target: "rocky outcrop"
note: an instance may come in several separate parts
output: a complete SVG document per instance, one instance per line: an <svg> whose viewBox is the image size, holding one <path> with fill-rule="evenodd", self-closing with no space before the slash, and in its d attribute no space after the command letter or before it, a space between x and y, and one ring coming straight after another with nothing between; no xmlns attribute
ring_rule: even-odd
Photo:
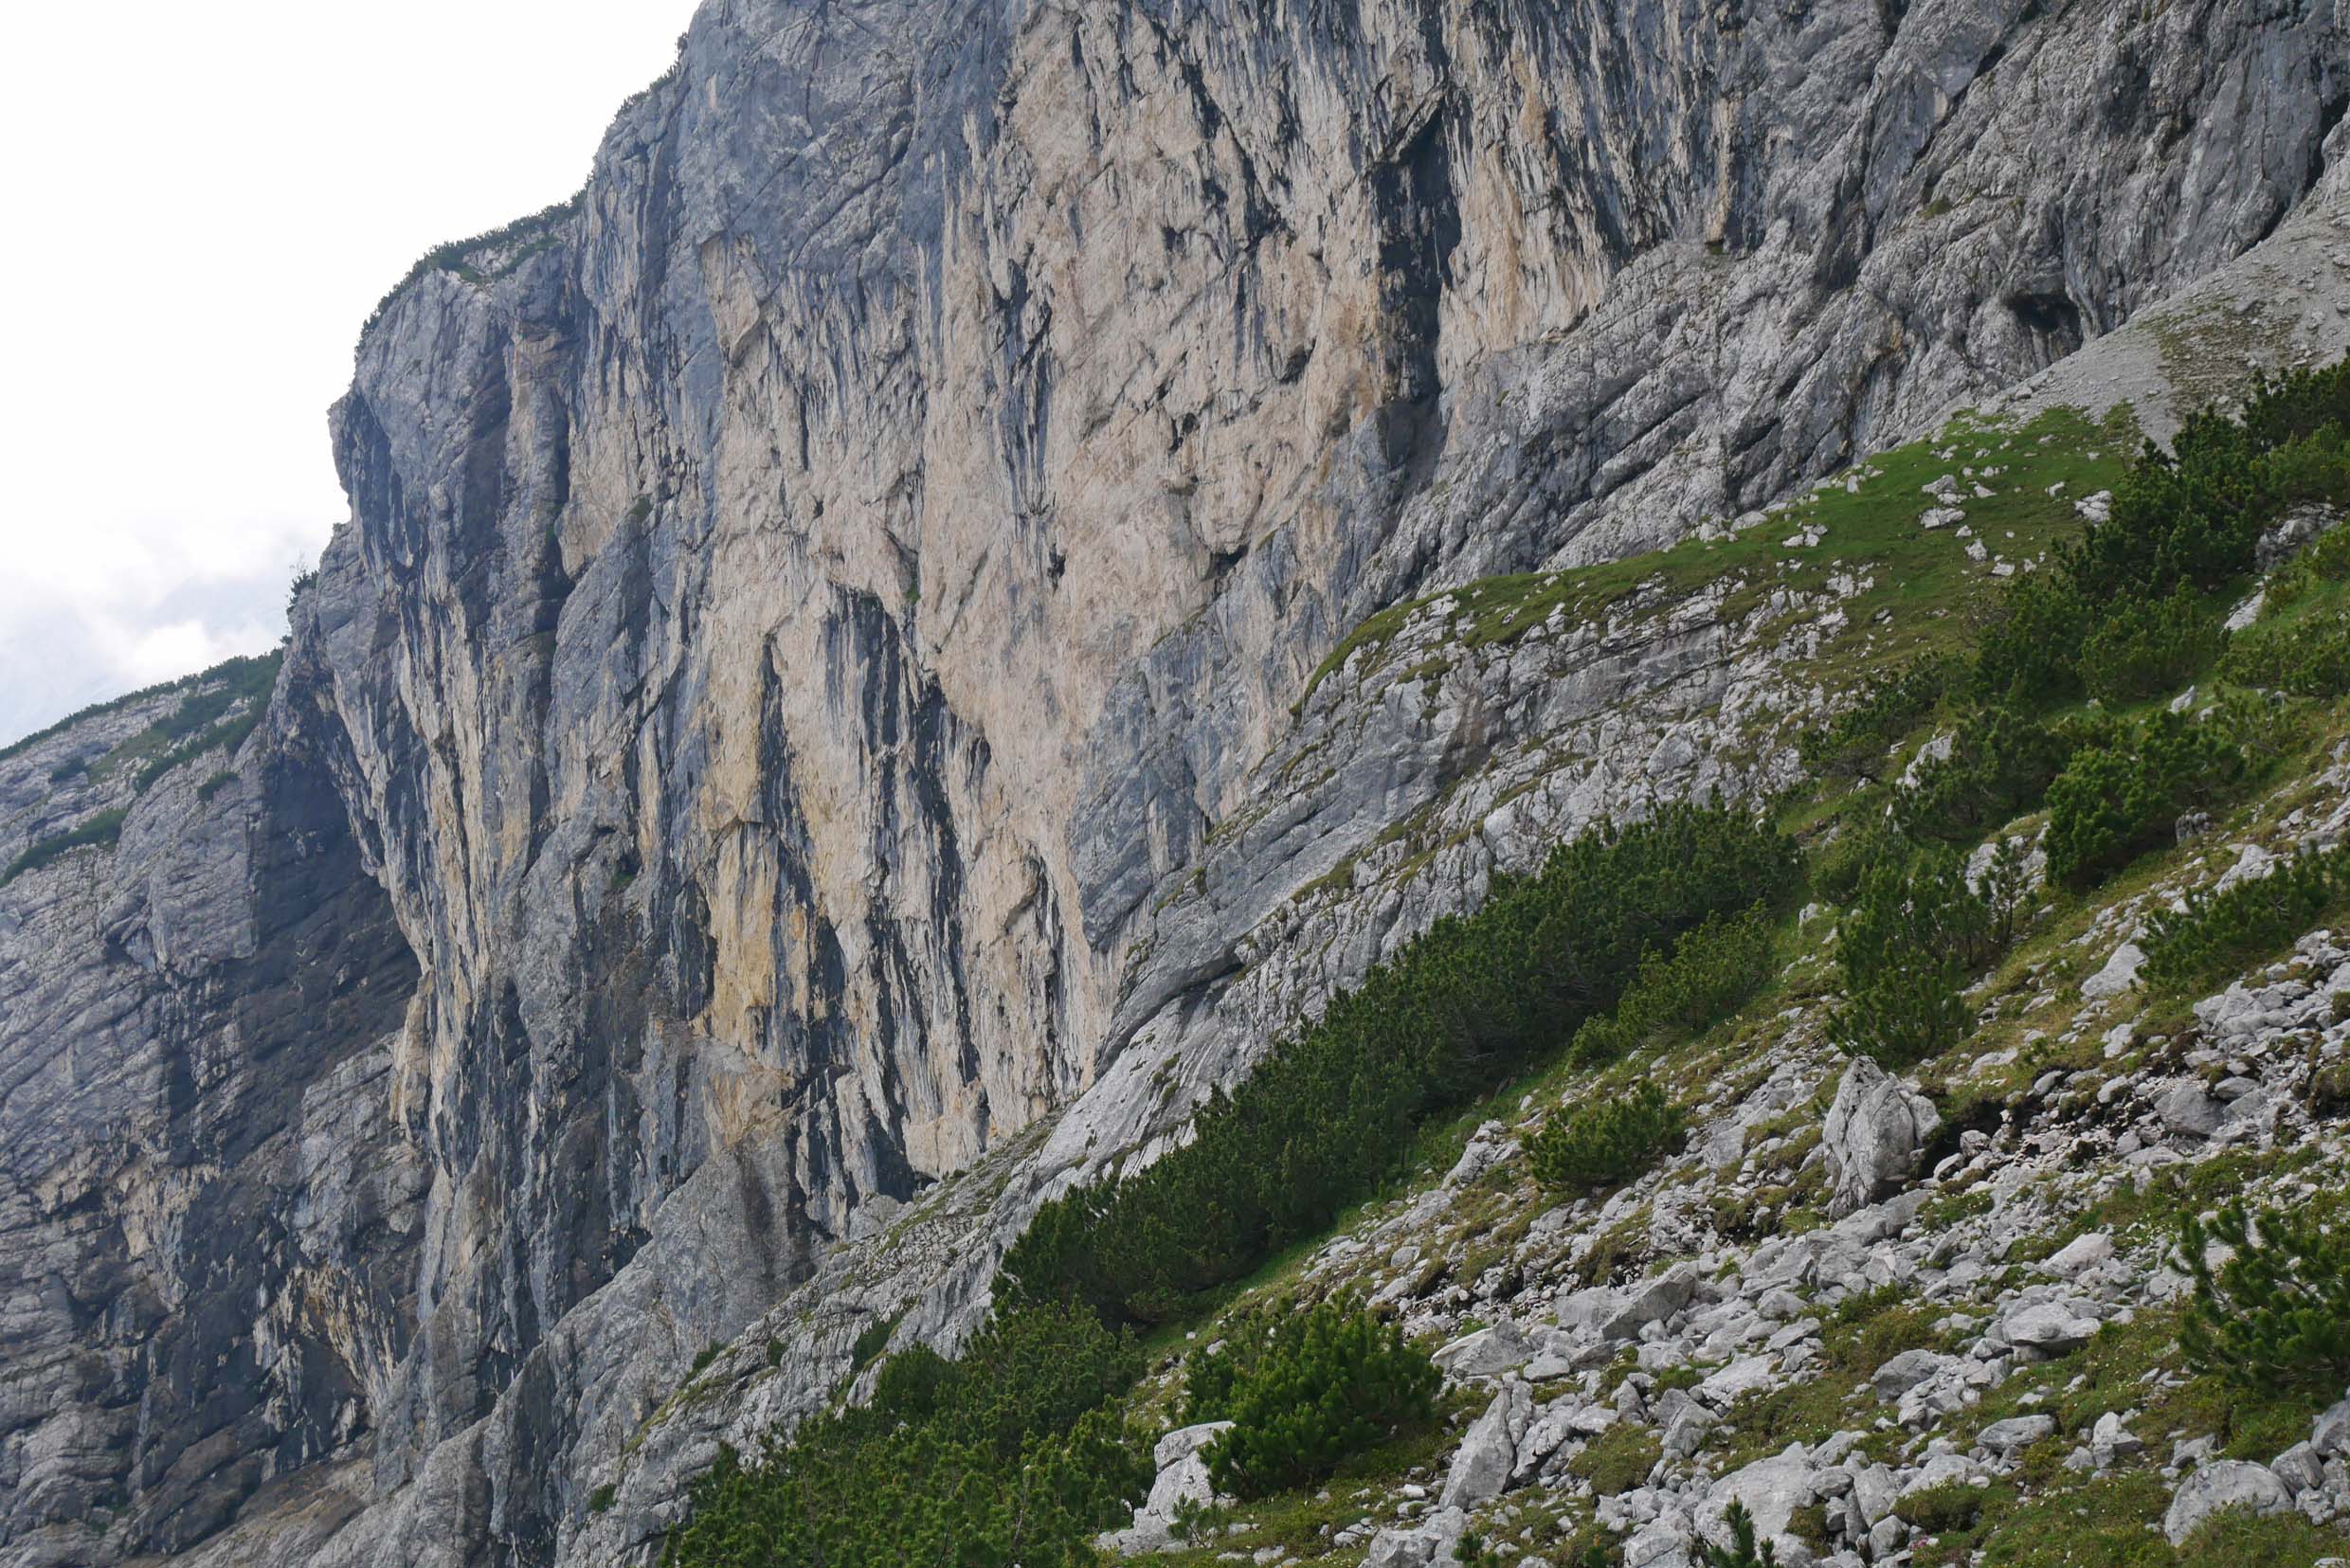
<svg viewBox="0 0 2350 1568"><path fill-rule="evenodd" d="M174 1549L206 1539L272 1484L349 1449L397 1376L421 1316L414 1270L433 1181L390 1090L418 967L353 836L332 780L331 739L282 711L274 746L248 748L239 768L215 748L142 790L137 776L161 724L214 692L200 681L81 723L0 760L0 859L119 816L118 833L13 874L0 893L0 1319L9 1374L0 1412L0 1538L12 1562L89 1562L92 1550Z"/></svg>
<svg viewBox="0 0 2350 1568"><path fill-rule="evenodd" d="M950 1343L984 1312L992 1257L1042 1193L1161 1143L1302 1012L1560 836L1668 798L1759 795L1789 778L1784 733L1817 695L1773 676L1785 622L1837 608L1653 595L1494 640L1461 635L1442 592L1488 574L1605 559L1733 520L2054 360L2320 212L2349 81L2338 7L2200 0L2150 12L1956 0L1780 8L1363 3L1337 7L709 3L670 75L622 111L576 203L419 269L369 327L333 435L353 510L303 597L270 716L237 757L188 758L121 802L120 841L63 856L0 889L0 1340L29 1376L0 1413L0 1561L200 1550L219 1561L543 1563L639 1558L719 1442L797 1416L847 1374L862 1328ZM0 802L27 845L117 807L53 770L119 749L130 712L89 719L0 766Z"/></svg>
<svg viewBox="0 0 2350 1568"><path fill-rule="evenodd" d="M2269 1468L2252 1462L2214 1461L2199 1467L2178 1490L2163 1519L2163 1533L2174 1547L2181 1544L2214 1514L2225 1508L2243 1508L2270 1515L2290 1508L2292 1496Z"/></svg>
<svg viewBox="0 0 2350 1568"><path fill-rule="evenodd" d="M1874 1061L1862 1057L1853 1059L1838 1086L1824 1123L1822 1144L1832 1192L1831 1211L1841 1218L1890 1195L1918 1169L1920 1160L1942 1124L1932 1103L1907 1083L1890 1075Z"/></svg>
<svg viewBox="0 0 2350 1568"><path fill-rule="evenodd" d="M1150 1490L1130 1527L1105 1539L1108 1546L1125 1556L1168 1549L1175 1542L1179 1513L1186 1506L1206 1507L1218 1499L1205 1451L1233 1422L1216 1421L1181 1428L1160 1438L1152 1449L1156 1474Z"/></svg>

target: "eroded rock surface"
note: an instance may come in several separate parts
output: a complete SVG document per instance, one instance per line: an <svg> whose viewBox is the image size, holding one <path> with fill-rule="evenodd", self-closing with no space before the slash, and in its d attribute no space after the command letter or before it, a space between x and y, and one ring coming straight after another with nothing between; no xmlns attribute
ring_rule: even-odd
<svg viewBox="0 0 2350 1568"><path fill-rule="evenodd" d="M0 1562L547 1563L641 1559L714 1451L811 1409L847 1371L861 1329L950 1344L982 1316L993 1258L1042 1194L1164 1143L1197 1098L1412 934L1600 816L1777 788L1817 694L1776 677L1783 621L1837 606L1651 598L1436 659L1447 617L1435 601L1315 676L1366 616L1491 573L1614 557L1730 521L2055 361L2185 287L2289 241L2296 279L2332 267L2346 41L2337 6L2205 0L2139 12L1956 1L1751 9L1365 2L1344 7L710 3L672 73L621 112L578 203L404 282L365 334L333 439L353 508L302 600L270 713L242 748L84 780L181 697L95 716L0 762L0 854L123 813L118 841L69 852L0 888L0 1327L14 1381L0 1415ZM2336 340L2302 284L2245 350L2273 362Z"/></svg>

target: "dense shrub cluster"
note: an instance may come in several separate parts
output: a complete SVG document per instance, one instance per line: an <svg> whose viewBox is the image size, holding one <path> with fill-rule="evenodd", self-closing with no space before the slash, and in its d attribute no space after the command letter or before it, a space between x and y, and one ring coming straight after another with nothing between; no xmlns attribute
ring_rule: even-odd
<svg viewBox="0 0 2350 1568"><path fill-rule="evenodd" d="M2091 601L2163 597L2181 584L2215 590L2251 568L2256 541L2269 521L2300 504L2350 502L2350 462L2345 462L2344 424L2350 421L2350 363L2256 380L2239 415L2207 409L2188 419L2168 456L2151 447L2116 492L2109 525L2090 530L2068 576Z"/></svg>
<svg viewBox="0 0 2350 1568"><path fill-rule="evenodd" d="M2334 610L2284 621L2260 622L2232 638L2217 670L2221 678L2235 684L2301 696L2329 698L2350 693L2350 611Z"/></svg>
<svg viewBox="0 0 2350 1568"><path fill-rule="evenodd" d="M1961 708L1945 755L1920 761L1900 787L1855 798L1845 832L1813 869L1816 892L1860 905L1844 923L1840 950L1850 1000L1836 1021L1844 1044L1901 1067L1955 1045L1971 1024L1961 994L1968 976L2015 937L2025 889L2017 856L2010 850L1979 894L1967 892L1956 859L1913 856L1916 846L1971 846L2015 817L2046 807L2049 878L2082 889L2171 840L2182 815L2228 803L2296 743L2298 724L2274 703L2232 697L2196 713L2118 719L2101 707L2131 707L2190 683L2213 669L2236 684L2318 697L2350 692L2350 614L2275 617L2230 643L2214 592L2250 575L2262 531L2299 505L2350 505L2350 363L2257 383L2239 414L2208 410L2190 419L2168 455L2149 444L2117 491L2108 515L2046 570L2017 581L1940 686L1908 674L1869 687L1851 718L1805 739L1804 761L1826 775L1874 780L1902 724L1947 699ZM2168 923L2159 973L2198 976L2278 945L2336 896L2313 867L2287 880ZM2271 607L2287 609L2322 586L2350 580L2350 529L2323 535L2270 582ZM2048 715L2085 697L2097 699L2086 714Z"/></svg>
<svg viewBox="0 0 2350 1568"><path fill-rule="evenodd" d="M2226 635L2206 600L2182 582L2167 597L2122 600L2106 620L2088 632L2084 641L2081 661L2082 679L2089 694L2108 704L2126 706L2180 688L2221 654Z"/></svg>
<svg viewBox="0 0 2350 1568"><path fill-rule="evenodd" d="M1973 1020L1961 995L1969 976L1996 956L2001 941L1999 912L1966 882L1964 856L1955 850L1931 846L1906 856L1889 854L1863 876L1856 901L1839 926L1837 955L1846 999L1830 1022L1839 1045L1897 1072L1941 1054L1962 1040Z"/></svg>
<svg viewBox="0 0 2350 1568"><path fill-rule="evenodd" d="M69 832L34 843L14 858L0 874L0 887L4 887L20 876L45 866L72 850L92 846L112 846L118 839L126 813L118 808L100 813Z"/></svg>
<svg viewBox="0 0 2350 1568"><path fill-rule="evenodd" d="M1783 897L1797 878L1794 846L1739 814L1675 806L1643 825L1600 832L1558 849L1539 874L1499 882L1474 916L1443 920L1286 1045L1231 1096L1217 1095L1198 1113L1194 1142L1141 1171L1048 1203L1006 1258L1003 1270L1011 1300L1088 1302L1112 1322L1163 1322L1197 1293L1246 1274L1276 1246L1314 1232L1400 1167L1423 1119L1491 1090L1616 1001L1652 951L1667 951L1709 919Z"/></svg>
<svg viewBox="0 0 2350 1568"><path fill-rule="evenodd" d="M2191 807L2217 802L2247 775L2246 755L2228 728L2164 712L2142 723L2110 728L2100 740L2079 749L2047 789L2050 826L2047 846L2051 877L2076 886L2088 886L2151 848L2169 842L2178 818Z"/></svg>
<svg viewBox="0 0 2350 1568"><path fill-rule="evenodd" d="M1347 1459L1432 1417L1440 1376L1425 1351L1350 1300L1323 1303L1305 1312L1286 1312L1234 1332L1222 1346L1194 1361L1188 1375L1186 1418L1190 1423L1228 1420L1234 1423L1204 1453L1217 1491L1246 1499L1307 1485L1328 1475Z"/></svg>
<svg viewBox="0 0 2350 1568"><path fill-rule="evenodd" d="M1734 917L1711 917L1669 950L1652 950L1642 958L1636 980L1613 1010L1589 1018L1574 1035L1572 1059L1586 1066L1606 1063L1675 1034L1696 1034L1729 1017L1771 979L1776 964L1776 931L1768 908L1759 905Z"/></svg>
<svg viewBox="0 0 2350 1568"><path fill-rule="evenodd" d="M2239 415L2209 408L2188 419L2168 454L2150 444L2115 492L2109 516L2059 559L2056 570L2019 583L1978 647L1972 686L1980 697L2027 707L2067 700L2086 688L2111 700L2155 694L2207 665L2218 640L2212 594L2252 570L2256 545L2265 527L2300 504L2350 505L2350 360L2328 368L2257 381Z"/></svg>
<svg viewBox="0 0 2350 1568"><path fill-rule="evenodd" d="M1122 1519L1152 1477L1147 1454L1107 1404L1140 1373L1141 1359L1129 1338L1107 1331L1088 1311L1047 1308L1001 1317L952 1363L922 1349L885 1361L870 1405L817 1417L751 1463L730 1450L694 1487L692 1517L671 1536L663 1560L671 1568L892 1568L915 1561L988 1568L1075 1568L1096 1560L1091 1538Z"/></svg>
<svg viewBox="0 0 2350 1568"><path fill-rule="evenodd" d="M1588 1190L1615 1184L1648 1168L1675 1144L1686 1126L1686 1113L1653 1082L1643 1081L1625 1095L1604 1098L1556 1117L1528 1142L1527 1151L1533 1175L1546 1187Z"/></svg>
<svg viewBox="0 0 2350 1568"><path fill-rule="evenodd" d="M2149 982L2174 989L2225 979L2256 961L2277 953L2315 926L2325 912L2350 902L2350 846L2324 852L2306 852L2272 868L2269 875L2242 881L2223 892L2199 891L2190 895L2183 912L2163 909L2153 911L2144 969Z"/></svg>
<svg viewBox="0 0 2350 1568"><path fill-rule="evenodd" d="M2194 1294L2179 1338L2190 1365L2257 1388L2334 1397L2350 1379L2350 1223L2342 1222L2339 1202L2321 1203L2305 1209L2267 1208L2254 1220L2240 1203L2226 1208L2207 1225L2191 1215L2182 1222L2179 1252L2194 1282ZM2215 1268L2207 1254L2214 1241L2230 1253Z"/></svg>
<svg viewBox="0 0 2350 1568"><path fill-rule="evenodd" d="M1946 756L1920 762L1911 784L1894 801L1895 821L1912 838L1970 845L2037 802L2083 743L2078 724L2048 724L2032 715L2003 707L1976 710L1956 730Z"/></svg>

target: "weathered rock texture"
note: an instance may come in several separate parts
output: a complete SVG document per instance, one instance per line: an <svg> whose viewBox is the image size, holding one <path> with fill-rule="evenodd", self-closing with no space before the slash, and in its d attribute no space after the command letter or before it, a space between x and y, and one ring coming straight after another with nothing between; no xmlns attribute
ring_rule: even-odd
<svg viewBox="0 0 2350 1568"><path fill-rule="evenodd" d="M577 205L412 277L367 331L333 437L353 506L298 616L273 712L223 788L191 765L131 802L118 848L68 855L0 892L0 1562L91 1561L212 1543L212 1561L484 1564L612 1560L642 1548L717 1435L806 1408L871 1315L916 1301L899 1334L952 1339L981 1307L992 1252L1050 1182L1150 1142L1290 1017L1561 830L1649 798L1767 784L1769 748L1715 757L1674 726L1746 707L1733 630L1694 618L1616 643L1571 629L1441 678L1432 710L1401 680L1334 685L1292 712L1339 637L1377 608L1483 574L1620 554L1737 514L2047 365L2269 237L2323 179L2350 85L2350 37L2332 0L2192 0L2151 9L2016 0L1252 4L709 0L673 73L622 111ZM1291 896L1413 813L1475 812L1481 832L1383 904L1288 917ZM1 853L105 807L45 788L65 749L114 744L85 724L0 763ZM789 1371L743 1406L672 1398L695 1352L765 1319ZM1319 784L1268 761L1312 748L1312 730L1354 738ZM879 1249L895 1205L981 1162Z"/></svg>

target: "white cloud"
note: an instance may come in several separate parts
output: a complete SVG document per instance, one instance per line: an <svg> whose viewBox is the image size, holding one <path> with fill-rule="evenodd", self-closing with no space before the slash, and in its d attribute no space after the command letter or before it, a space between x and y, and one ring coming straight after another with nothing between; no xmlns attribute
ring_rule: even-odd
<svg viewBox="0 0 2350 1568"><path fill-rule="evenodd" d="M331 464L323 412L348 383L351 346L369 310L417 257L441 241L481 231L570 193L620 100L667 67L692 9L686 0L414 0L395 12L289 0L188 6L184 0L128 0L106 7L11 7L0 26L0 133L10 148L10 240L0 256L0 743L97 698L274 644L281 630L285 583L346 511Z"/></svg>

